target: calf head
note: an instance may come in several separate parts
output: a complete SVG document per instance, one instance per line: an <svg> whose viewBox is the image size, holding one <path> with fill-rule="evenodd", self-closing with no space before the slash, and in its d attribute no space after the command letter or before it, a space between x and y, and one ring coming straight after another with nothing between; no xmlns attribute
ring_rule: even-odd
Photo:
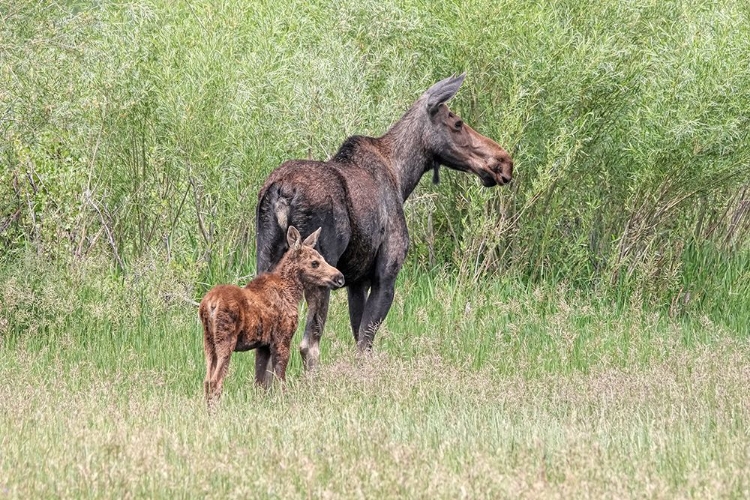
<svg viewBox="0 0 750 500"><path fill-rule="evenodd" d="M289 226L287 233L287 241L289 248L290 257L294 262L295 266L299 269L301 279L304 284L332 288L338 288L344 285L344 276L340 271L326 262L322 255L314 249L322 228L319 228L311 234L303 241L299 232L294 226Z"/></svg>
<svg viewBox="0 0 750 500"><path fill-rule="evenodd" d="M425 131L424 141L429 151L435 158L435 181L437 182L437 169L440 164L456 170L471 172L478 176L485 187L507 184L512 179L513 162L509 154L493 140L475 131L447 107L446 102L454 96L463 82L465 74L455 77L451 77L436 83L425 92L418 102L424 103L429 122Z"/></svg>

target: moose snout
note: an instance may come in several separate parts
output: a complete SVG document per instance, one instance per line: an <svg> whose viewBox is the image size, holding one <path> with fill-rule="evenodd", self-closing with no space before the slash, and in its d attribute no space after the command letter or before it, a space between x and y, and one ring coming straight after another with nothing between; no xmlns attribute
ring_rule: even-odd
<svg viewBox="0 0 750 500"><path fill-rule="evenodd" d="M332 281L331 279L334 288L338 288L342 287L345 283L344 275L340 272L337 273L337 274L333 276Z"/></svg>
<svg viewBox="0 0 750 500"><path fill-rule="evenodd" d="M513 161L509 154L506 153L498 157L498 164L496 168L498 181L499 184L502 185L509 183L512 179L513 167Z"/></svg>

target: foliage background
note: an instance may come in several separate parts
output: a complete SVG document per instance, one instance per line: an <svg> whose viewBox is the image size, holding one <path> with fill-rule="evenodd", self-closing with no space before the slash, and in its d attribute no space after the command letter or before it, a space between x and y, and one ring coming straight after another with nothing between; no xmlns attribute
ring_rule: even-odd
<svg viewBox="0 0 750 500"><path fill-rule="evenodd" d="M510 189L483 190L472 177L446 172L438 188L424 181L408 206L414 247L411 260L423 269L446 267L469 279L508 272L534 280L563 280L589 287L607 284L648 293L661 304L691 293L690 301L705 300L700 289L690 289L695 277L728 289L736 280L704 272L694 262L723 263L739 252L747 256L750 105L750 25L747 5L735 1L689 5L682 2L588 2L576 0L533 5L515 2L287 2L280 6L272 2L13 3L3 5L1 174L0 239L6 263L29 249L60 259L104 254L124 273L143 257L190 271L196 266L202 282L253 274L255 194L266 175L283 160L295 157L328 158L348 134L381 135L426 87L449 74L467 71L468 80L452 105L471 125L510 149L517 164L515 182Z"/></svg>

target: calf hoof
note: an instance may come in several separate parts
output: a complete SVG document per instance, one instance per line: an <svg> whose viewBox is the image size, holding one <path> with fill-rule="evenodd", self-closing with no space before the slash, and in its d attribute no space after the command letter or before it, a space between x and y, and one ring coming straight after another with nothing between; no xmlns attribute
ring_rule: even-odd
<svg viewBox="0 0 750 500"><path fill-rule="evenodd" d="M218 406L219 401L218 398L214 397L210 397L206 399L207 407L207 411L210 416L212 416L216 414Z"/></svg>

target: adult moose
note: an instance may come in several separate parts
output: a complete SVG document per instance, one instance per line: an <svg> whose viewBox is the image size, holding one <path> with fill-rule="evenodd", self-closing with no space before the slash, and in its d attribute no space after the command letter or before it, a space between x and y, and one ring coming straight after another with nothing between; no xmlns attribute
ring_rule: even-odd
<svg viewBox="0 0 750 500"><path fill-rule="evenodd" d="M259 192L256 216L257 272L271 271L285 251L285 230L293 224L305 235L322 226L324 237L318 240L318 248L325 260L343 273L347 287L350 323L359 351L370 350L377 330L386 316L393 301L395 281L405 259L409 242L403 204L426 172L433 170L436 183L439 165L476 174L486 188L511 181L513 165L510 155L494 141L474 131L444 104L455 95L464 79L463 75L442 80L430 87L384 135L379 137L352 136L345 141L332 159L325 161L288 160L272 172ZM328 312L330 290L323 288L306 288L305 295L308 305L307 321L300 349L306 370L313 368L319 360L319 344Z"/></svg>

